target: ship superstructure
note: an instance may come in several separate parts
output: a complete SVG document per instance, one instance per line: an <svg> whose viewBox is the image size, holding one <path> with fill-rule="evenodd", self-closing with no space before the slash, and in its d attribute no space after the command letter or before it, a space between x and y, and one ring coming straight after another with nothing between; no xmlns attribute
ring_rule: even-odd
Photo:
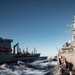
<svg viewBox="0 0 75 75"><path fill-rule="evenodd" d="M75 70L75 17L74 15L74 20L72 25L73 29L73 40L72 38L71 42L68 43L67 41L66 45L65 43L58 53L58 59L61 57L65 57L68 62L73 64L73 68L71 69Z"/></svg>
<svg viewBox="0 0 75 75"><path fill-rule="evenodd" d="M0 37L0 63L7 63L11 62L24 61L32 61L36 59L40 56L40 53L34 53L36 52L30 53L28 52L28 48L26 47L27 48L22 51L24 52L21 52L21 49L19 47L19 43L15 44L13 47L13 48L12 50L11 43L12 42L14 41L11 39L4 39ZM34 49L34 51L35 51L35 50Z"/></svg>
<svg viewBox="0 0 75 75"><path fill-rule="evenodd" d="M11 39L7 40L9 39L4 39L0 37L0 53L11 53L12 51L11 46L11 42L13 42L13 40Z"/></svg>

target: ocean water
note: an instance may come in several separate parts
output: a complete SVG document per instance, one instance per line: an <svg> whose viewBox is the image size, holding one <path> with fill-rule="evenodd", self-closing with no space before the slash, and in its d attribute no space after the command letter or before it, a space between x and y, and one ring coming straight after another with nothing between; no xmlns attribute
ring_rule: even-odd
<svg viewBox="0 0 75 75"><path fill-rule="evenodd" d="M57 62L52 61L54 62L48 62L45 60L37 60L33 62L26 62L18 61L17 63L5 64L0 65L0 75L56 75L57 66Z"/></svg>

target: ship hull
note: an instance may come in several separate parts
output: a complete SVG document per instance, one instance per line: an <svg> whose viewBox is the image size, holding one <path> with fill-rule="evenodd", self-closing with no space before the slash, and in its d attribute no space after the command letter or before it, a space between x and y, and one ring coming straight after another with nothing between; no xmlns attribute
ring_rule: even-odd
<svg viewBox="0 0 75 75"><path fill-rule="evenodd" d="M26 56L24 55L19 55L15 54L17 55L11 54L7 54L3 55L5 54L2 55L1 53L0 58L0 64L5 63L10 63L20 61L26 61L24 62L29 61L33 61L38 59L40 55L41 54L33 55Z"/></svg>

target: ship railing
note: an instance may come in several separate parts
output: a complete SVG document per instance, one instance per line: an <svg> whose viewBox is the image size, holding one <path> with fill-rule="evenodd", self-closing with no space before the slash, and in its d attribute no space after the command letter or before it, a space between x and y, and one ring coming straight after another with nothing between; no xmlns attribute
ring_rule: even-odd
<svg viewBox="0 0 75 75"><path fill-rule="evenodd" d="M69 50L61 50L60 49L59 54L68 53L75 53L75 49L71 49Z"/></svg>

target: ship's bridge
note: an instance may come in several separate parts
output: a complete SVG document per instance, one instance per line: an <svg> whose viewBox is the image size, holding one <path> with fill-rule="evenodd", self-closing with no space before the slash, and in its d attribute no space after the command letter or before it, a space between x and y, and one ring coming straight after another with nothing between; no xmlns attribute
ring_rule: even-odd
<svg viewBox="0 0 75 75"><path fill-rule="evenodd" d="M12 51L11 48L11 42L13 42L13 40L11 39L4 39L0 37L0 52L11 52Z"/></svg>

